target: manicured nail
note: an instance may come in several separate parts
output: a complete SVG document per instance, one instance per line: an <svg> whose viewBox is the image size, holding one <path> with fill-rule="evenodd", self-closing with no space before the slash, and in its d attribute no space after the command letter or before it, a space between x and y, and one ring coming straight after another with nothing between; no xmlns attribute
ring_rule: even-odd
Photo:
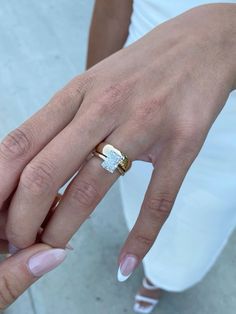
<svg viewBox="0 0 236 314"><path fill-rule="evenodd" d="M8 250L10 254L10 255L14 255L15 254L19 251L21 250L12 244L10 242L8 245Z"/></svg>
<svg viewBox="0 0 236 314"><path fill-rule="evenodd" d="M120 266L119 267L117 277L118 281L122 282L128 279L133 272L137 266L138 264L138 260L136 256L132 255L126 255L121 262Z"/></svg>
<svg viewBox="0 0 236 314"><path fill-rule="evenodd" d="M39 277L54 269L64 261L67 255L66 251L62 249L49 249L51 250L42 251L34 255L29 259L28 263L28 267L30 271L34 276Z"/></svg>

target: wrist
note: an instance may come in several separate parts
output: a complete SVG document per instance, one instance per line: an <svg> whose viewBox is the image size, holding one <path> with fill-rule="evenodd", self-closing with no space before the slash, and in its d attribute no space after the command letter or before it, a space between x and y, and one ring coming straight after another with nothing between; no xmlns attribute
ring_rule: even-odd
<svg viewBox="0 0 236 314"><path fill-rule="evenodd" d="M236 4L230 3L216 3L212 4L207 4L199 6L193 9L196 13L196 17L201 21L199 28L201 39L209 44L215 56L215 67L216 75L220 75L221 77L227 85L230 91L236 89Z"/></svg>
<svg viewBox="0 0 236 314"><path fill-rule="evenodd" d="M216 18L216 16L212 16L218 21L218 26L216 30L220 38L219 43L222 48L222 56L225 60L224 61L225 67L228 72L229 76L230 91L236 89L236 4L231 3L221 4L217 4L209 5L207 6L214 6L216 10L216 15L218 15L219 19Z"/></svg>
<svg viewBox="0 0 236 314"><path fill-rule="evenodd" d="M225 47L228 47L229 53L229 61L231 69L232 84L232 88L231 91L236 89L236 4L229 4L228 3L227 8L229 11L228 15L224 17L227 18L226 36L228 44L229 45Z"/></svg>

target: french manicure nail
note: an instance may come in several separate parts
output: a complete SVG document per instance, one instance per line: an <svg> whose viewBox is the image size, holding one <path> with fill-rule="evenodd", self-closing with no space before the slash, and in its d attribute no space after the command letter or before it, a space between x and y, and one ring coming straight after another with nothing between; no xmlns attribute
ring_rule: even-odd
<svg viewBox="0 0 236 314"><path fill-rule="evenodd" d="M15 254L19 251L21 250L12 244L10 242L8 245L8 250L10 255L14 255Z"/></svg>
<svg viewBox="0 0 236 314"><path fill-rule="evenodd" d="M39 277L54 269L64 261L67 255L66 251L62 249L49 249L51 250L42 251L34 255L29 259L28 263L28 267L30 271L34 276Z"/></svg>
<svg viewBox="0 0 236 314"><path fill-rule="evenodd" d="M137 266L138 264L138 260L136 256L132 255L126 255L121 262L119 267L117 277L118 281L122 282L128 279L133 272Z"/></svg>

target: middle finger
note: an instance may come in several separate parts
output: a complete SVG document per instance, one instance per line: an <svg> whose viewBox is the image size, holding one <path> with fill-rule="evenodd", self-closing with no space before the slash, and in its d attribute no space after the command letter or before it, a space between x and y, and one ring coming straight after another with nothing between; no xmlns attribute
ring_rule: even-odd
<svg viewBox="0 0 236 314"><path fill-rule="evenodd" d="M36 238L38 229L44 220L58 190L79 168L88 154L110 131L111 126L107 123L105 127L100 127L101 120L91 119L91 113L86 115L76 116L74 120L58 135L29 163L23 172L17 189L12 200L10 207L6 231L9 242L19 248L24 248L29 246L34 243Z"/></svg>

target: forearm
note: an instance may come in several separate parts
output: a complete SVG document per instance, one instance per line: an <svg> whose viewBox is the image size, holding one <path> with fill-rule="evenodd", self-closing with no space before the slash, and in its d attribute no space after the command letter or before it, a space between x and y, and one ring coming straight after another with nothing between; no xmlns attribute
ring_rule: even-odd
<svg viewBox="0 0 236 314"><path fill-rule="evenodd" d="M89 43L88 47L87 62L87 68L88 68L122 48L128 35L128 31L132 9L132 0L96 0L90 30Z"/></svg>
<svg viewBox="0 0 236 314"><path fill-rule="evenodd" d="M236 4L233 4L232 11L232 13L234 17L232 20L233 20L232 29L232 39L233 43L232 44L234 48L233 49L233 59L232 57L233 63L232 65L234 69L234 85L233 87L236 91Z"/></svg>
<svg viewBox="0 0 236 314"><path fill-rule="evenodd" d="M229 62L230 67L232 76L233 84L232 90L236 90L236 4L229 3L225 4L216 4L216 6L222 7L221 14L224 18L225 24L225 36L221 36L223 37L223 44L225 48L228 52L228 59L226 56L226 62ZM223 30L223 25L222 28Z"/></svg>

